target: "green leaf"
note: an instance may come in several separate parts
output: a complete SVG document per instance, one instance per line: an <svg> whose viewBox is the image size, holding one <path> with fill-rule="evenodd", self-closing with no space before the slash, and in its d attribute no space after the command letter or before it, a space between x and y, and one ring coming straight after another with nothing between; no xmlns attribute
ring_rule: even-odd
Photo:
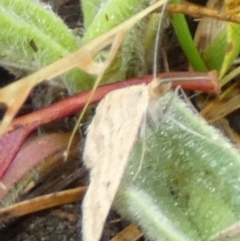
<svg viewBox="0 0 240 241"><path fill-rule="evenodd" d="M128 19L132 16L145 8L150 4L150 0L131 0L127 1L115 0L109 0L101 1L101 5L99 0L83 0L82 3L83 8L87 21L87 30L84 37L84 42L88 42L115 27L121 23ZM97 7L97 12L96 10Z"/></svg>
<svg viewBox="0 0 240 241"><path fill-rule="evenodd" d="M220 76L220 78L222 78L233 64L233 62L239 54L240 50L240 43L239 39L240 35L240 24L230 23L231 22L227 23L227 44L225 57L223 63L221 67Z"/></svg>
<svg viewBox="0 0 240 241"><path fill-rule="evenodd" d="M220 79L223 77L230 68L232 66L233 62L238 55L240 51L240 43L239 39L240 33L240 26L237 24L231 23L227 23L225 28L221 31L219 33L209 46L205 49L203 53L203 57L209 69L215 69L219 71L219 75Z"/></svg>
<svg viewBox="0 0 240 241"><path fill-rule="evenodd" d="M150 105L146 118L146 122L141 129L142 137L134 149L115 204L119 212L133 221L138 223L145 231L146 235L152 240L209 240L211 236L240 219L240 154L219 132L209 125L200 117L189 109L184 102L170 93L161 98L159 102Z"/></svg>
<svg viewBox="0 0 240 241"><path fill-rule="evenodd" d="M71 52L77 49L80 44L80 39L72 33L58 16L53 13L50 9L46 8L47 4L41 4L34 1L22 0L9 1L7 0L2 0L0 3L0 50L0 65L9 66L24 70L28 73L31 73L67 55ZM88 82L84 81L83 76L87 76L81 70L75 70L61 77L66 84L70 91L76 88L75 84L81 89L86 89L92 85Z"/></svg>
<svg viewBox="0 0 240 241"><path fill-rule="evenodd" d="M86 32L81 44L86 43L104 33L105 33L118 25L136 14L150 5L151 0L132 0L128 1L116 0L108 0L99 2L99 0L83 0L82 4L86 21ZM147 74L149 65L145 59L146 53L152 52L155 41L150 44L145 40L145 33L148 28L148 21L146 20L141 22L131 29L127 34L122 45L121 50L116 57L108 71L105 75L103 83L107 83L143 75ZM101 56L105 56L109 54L107 49ZM152 30L156 32L156 28Z"/></svg>

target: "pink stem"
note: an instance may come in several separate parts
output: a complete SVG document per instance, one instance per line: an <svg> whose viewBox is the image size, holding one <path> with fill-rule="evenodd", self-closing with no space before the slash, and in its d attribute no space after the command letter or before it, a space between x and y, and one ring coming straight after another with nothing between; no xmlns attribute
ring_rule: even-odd
<svg viewBox="0 0 240 241"><path fill-rule="evenodd" d="M50 106L27 115L17 118L12 122L11 129L15 126L22 125L20 126L28 125L33 122L37 122L39 126L53 121L61 119L67 116L72 115L79 111L83 108L87 101L91 93L91 89L77 94L58 102L51 105ZM174 88L175 87L180 85L185 89L202 91L215 94L219 94L219 86L217 76L215 71L207 73L191 72L172 72L159 74L159 78L163 80L164 82L171 81L175 79L182 79L180 82L180 80L172 82ZM139 84L148 83L152 80L153 76L149 75L144 77L131 79L132 80L118 82L98 87L93 96L91 100L90 105L98 102L108 93L113 90L130 86ZM184 78L187 79L184 82Z"/></svg>

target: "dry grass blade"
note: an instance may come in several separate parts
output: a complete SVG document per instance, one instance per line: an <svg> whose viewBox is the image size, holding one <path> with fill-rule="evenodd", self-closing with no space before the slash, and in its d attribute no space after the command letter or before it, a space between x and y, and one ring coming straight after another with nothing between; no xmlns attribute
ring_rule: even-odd
<svg viewBox="0 0 240 241"><path fill-rule="evenodd" d="M240 234L240 222L237 222L235 223L229 227L216 234L211 237L211 240L213 241L217 241L229 239L239 238Z"/></svg>
<svg viewBox="0 0 240 241"><path fill-rule="evenodd" d="M214 100L209 103L201 112L201 114L207 121L212 122L219 120L232 112L236 110L240 107L240 94L239 85L240 84L236 83L232 85L231 85L227 90L220 94L220 96Z"/></svg>
<svg viewBox="0 0 240 241"><path fill-rule="evenodd" d="M50 208L78 201L82 198L85 193L86 189L86 187L79 187L72 189L68 190L50 194L42 196L14 204L0 210L0 222L6 222L11 219L19 217L32 213Z"/></svg>
<svg viewBox="0 0 240 241"><path fill-rule="evenodd" d="M135 241L142 237L143 235L143 233L139 230L137 226L133 224L131 224L128 226L109 241Z"/></svg>
<svg viewBox="0 0 240 241"><path fill-rule="evenodd" d="M219 20L232 22L239 23L240 23L240 17L236 14L232 14L232 12L220 12L216 10L210 9L206 7L201 7L201 6L189 3L184 3L180 4L170 4L167 8L168 11L172 13L182 13L195 17L207 17L214 18Z"/></svg>
<svg viewBox="0 0 240 241"><path fill-rule="evenodd" d="M224 133L232 142L236 147L240 149L240 137L238 133L231 128L228 121L224 118L214 123L214 125Z"/></svg>
<svg viewBox="0 0 240 241"><path fill-rule="evenodd" d="M106 46L111 45L115 47L121 44L114 41L119 41L119 33L123 34L131 28L135 24L140 20L151 12L158 8L162 5L164 1L162 0L155 3L141 12L136 15L105 34L97 38L84 46L72 54L66 57L59 60L43 69L4 88L0 89L0 101L6 104L8 108L0 127L0 134L2 134L6 131L7 127L26 98L33 87L44 80L49 80L54 78L76 67L80 68L88 73L98 75L102 75L109 64L109 60L104 64L95 63L94 58L98 52L105 48ZM115 53L118 51L116 49L111 53Z"/></svg>

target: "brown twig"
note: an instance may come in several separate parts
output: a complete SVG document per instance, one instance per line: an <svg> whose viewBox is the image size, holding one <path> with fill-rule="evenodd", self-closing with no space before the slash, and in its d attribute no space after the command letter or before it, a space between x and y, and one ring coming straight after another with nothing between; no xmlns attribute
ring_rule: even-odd
<svg viewBox="0 0 240 241"><path fill-rule="evenodd" d="M86 191L86 187L80 187L72 189L71 189L59 192L41 196L39 197L28 200L14 204L4 208L0 209L0 222L4 223L14 218L20 217L25 215L43 210L54 207L78 201L83 197Z"/></svg>
<svg viewBox="0 0 240 241"><path fill-rule="evenodd" d="M224 21L227 21L236 23L240 23L240 18L238 15L226 12L225 13L221 12L211 9L194 4L190 3L184 3L180 4L170 4L167 8L168 12L171 13L181 13L195 17L199 18L200 17L209 17Z"/></svg>

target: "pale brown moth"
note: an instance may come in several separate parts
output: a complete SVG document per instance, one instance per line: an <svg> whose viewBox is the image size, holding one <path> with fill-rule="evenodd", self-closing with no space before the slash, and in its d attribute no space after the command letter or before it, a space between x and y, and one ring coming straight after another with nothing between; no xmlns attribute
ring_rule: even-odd
<svg viewBox="0 0 240 241"><path fill-rule="evenodd" d="M90 170L90 184L83 202L83 241L99 241L105 221L119 186L130 156L131 151L139 136L139 131L149 107L153 102L171 88L171 83L162 84L160 79L154 78L152 82L148 85L141 85L129 87L111 92L101 101L97 108L95 116L88 130L84 153L83 157L86 165ZM163 1L164 5L168 1Z"/></svg>

